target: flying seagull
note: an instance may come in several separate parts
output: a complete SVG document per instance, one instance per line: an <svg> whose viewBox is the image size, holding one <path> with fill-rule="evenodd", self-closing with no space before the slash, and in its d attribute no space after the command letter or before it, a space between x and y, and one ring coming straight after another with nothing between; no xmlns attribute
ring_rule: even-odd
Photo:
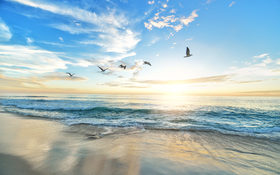
<svg viewBox="0 0 280 175"><path fill-rule="evenodd" d="M150 62L146 61L144 61L144 64L146 64L150 66L152 66Z"/></svg>
<svg viewBox="0 0 280 175"><path fill-rule="evenodd" d="M126 65L122 64L118 66L121 68L126 69Z"/></svg>
<svg viewBox="0 0 280 175"><path fill-rule="evenodd" d="M72 77L76 74L72 73L72 74L68 72L65 73L67 74L71 77Z"/></svg>
<svg viewBox="0 0 280 175"><path fill-rule="evenodd" d="M101 71L104 72L109 68L103 69L102 67L98 66Z"/></svg>
<svg viewBox="0 0 280 175"><path fill-rule="evenodd" d="M187 46L186 51L186 56L184 56L184 58L192 56L192 54L190 54L190 50Z"/></svg>

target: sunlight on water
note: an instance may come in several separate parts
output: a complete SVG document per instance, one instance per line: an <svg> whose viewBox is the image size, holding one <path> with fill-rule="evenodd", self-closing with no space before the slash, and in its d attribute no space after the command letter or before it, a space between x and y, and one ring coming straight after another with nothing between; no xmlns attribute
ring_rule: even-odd
<svg viewBox="0 0 280 175"><path fill-rule="evenodd" d="M83 123L91 125L109 127L134 127L147 129L176 130L209 131L214 131L229 134L247 135L274 138L280 137L280 123L279 119L280 113L280 99L269 97L205 97L191 96L169 95L155 95L151 96L135 95L117 95L113 96L103 95L61 95L59 96L2 96L0 102L2 110L34 117L53 119L57 120L68 125L79 124Z"/></svg>

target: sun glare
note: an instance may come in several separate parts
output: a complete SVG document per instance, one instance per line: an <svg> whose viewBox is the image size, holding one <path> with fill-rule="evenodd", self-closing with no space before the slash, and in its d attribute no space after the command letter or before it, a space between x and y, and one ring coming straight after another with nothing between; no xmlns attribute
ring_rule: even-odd
<svg viewBox="0 0 280 175"><path fill-rule="evenodd" d="M187 92L187 88L186 85L176 84L168 84L170 85L165 85L163 89L162 90L164 94L171 95L182 95Z"/></svg>

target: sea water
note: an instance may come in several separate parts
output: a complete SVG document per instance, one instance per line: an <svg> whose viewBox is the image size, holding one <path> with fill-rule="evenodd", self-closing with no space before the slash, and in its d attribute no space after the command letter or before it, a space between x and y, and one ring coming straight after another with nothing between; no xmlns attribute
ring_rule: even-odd
<svg viewBox="0 0 280 175"><path fill-rule="evenodd" d="M280 140L280 97L211 97L152 95L148 96L140 95L64 95L28 96L24 95L16 96L10 96L6 95L0 97L0 107L1 111L15 113L31 117L36 117L56 120L67 125L86 124L101 127L138 128L148 130L172 130L196 132L196 131L215 132L226 134L257 137L264 137L269 139Z"/></svg>

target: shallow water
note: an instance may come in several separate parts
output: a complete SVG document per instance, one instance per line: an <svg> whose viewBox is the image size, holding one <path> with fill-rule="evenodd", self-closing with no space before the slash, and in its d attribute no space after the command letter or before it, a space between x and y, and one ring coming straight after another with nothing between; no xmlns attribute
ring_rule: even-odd
<svg viewBox="0 0 280 175"><path fill-rule="evenodd" d="M225 134L259 137L264 137L269 139L280 140L280 98L272 97L201 97L179 96L144 96L136 95L132 96L118 95L74 95L26 96L0 96L0 107L2 111L16 113L33 117L39 117L56 120L68 125L87 124L102 127L111 127L134 128L153 130L171 130L200 132L198 131L219 132Z"/></svg>
<svg viewBox="0 0 280 175"><path fill-rule="evenodd" d="M30 175L47 174L74 175L78 174L85 175L121 175L125 174L132 175L144 175L148 174L159 175L165 175L206 174L213 175L258 174L275 175L280 173L280 142L266 139L244 136L237 136L222 134L215 132L206 132L164 131L144 130L140 132L134 132L140 129L131 128L129 132L124 128L113 128L120 132L97 139L87 138L88 135L103 130L102 126L101 128L89 125L74 125L69 127L54 121L50 121L33 119L6 113L0 113L0 175L6 175L17 174Z"/></svg>

